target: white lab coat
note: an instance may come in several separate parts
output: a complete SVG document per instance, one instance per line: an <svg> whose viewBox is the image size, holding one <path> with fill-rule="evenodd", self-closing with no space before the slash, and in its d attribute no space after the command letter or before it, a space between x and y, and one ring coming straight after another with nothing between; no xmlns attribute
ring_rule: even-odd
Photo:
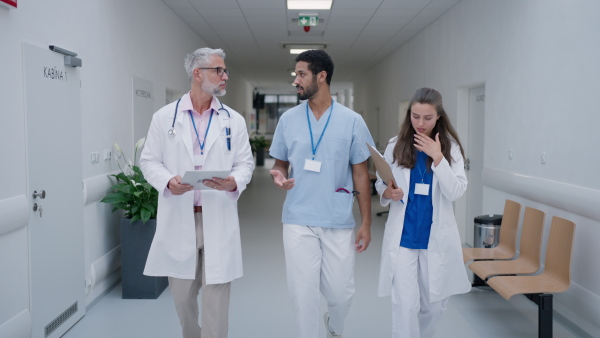
<svg viewBox="0 0 600 338"><path fill-rule="evenodd" d="M467 181L464 169L464 164L459 145L453 142L451 152L453 163L451 167L445 157L436 168L432 163L433 176L432 189L433 217L428 247L429 301L436 302L452 295L469 292L471 287L463 261L461 242L454 214L452 202L461 197L467 188ZM389 296L391 292L392 279L404 223L405 207L408 197L407 189L403 198L404 204L381 197L381 205L386 206L390 204L388 219L386 223L383 241L378 292L379 296ZM393 158L393 151L397 137L391 139L385 151L384 156L386 160L391 166L395 181L401 186L408 187L410 182L410 169L397 166L397 164L392 164ZM376 184L377 190L381 196L387 187L378 176Z"/></svg>
<svg viewBox="0 0 600 338"><path fill-rule="evenodd" d="M183 177L186 171L194 169L193 143L189 113L179 109L175 123L175 137L167 134L172 125L176 101L162 108L154 114L140 160L140 165L147 181L159 191L159 197L157 219L157 229L149 253L144 272L147 276L169 276L181 279L195 279L197 253L194 216L193 212L194 198L193 191L177 196L173 195L166 187L169 180L176 175ZM220 109L218 115L214 115L205 146L205 161L202 170L230 170L237 183L237 191L233 193L211 190L202 190L205 267L207 284L219 284L229 282L243 275L241 245L237 204L237 200L251 179L254 163L244 118L232 109L225 106L231 115L230 123L231 131L231 151L227 150L227 145L223 130L227 125L226 121L227 113Z"/></svg>

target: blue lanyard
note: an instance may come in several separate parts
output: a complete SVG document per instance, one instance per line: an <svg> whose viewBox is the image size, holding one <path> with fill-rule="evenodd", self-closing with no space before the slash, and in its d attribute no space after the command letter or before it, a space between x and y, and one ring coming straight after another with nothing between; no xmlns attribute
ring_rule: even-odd
<svg viewBox="0 0 600 338"><path fill-rule="evenodd" d="M417 157L416 166L419 173L420 173L422 181L421 180L421 184L424 184L424 174L427 169L427 165L426 164L427 162L427 158L425 158L424 163L425 161L424 171L422 172L419 164L418 155Z"/></svg>
<svg viewBox="0 0 600 338"><path fill-rule="evenodd" d="M201 155L203 155L204 144L205 145L206 144L206 140L208 132L209 131L213 115L213 111L211 109L211 113L208 125L205 132L204 139L204 143L201 142L199 136L198 131L195 124L192 111L189 111L190 117L192 121L193 125L201 151Z"/></svg>
<svg viewBox="0 0 600 338"><path fill-rule="evenodd" d="M316 159L315 158L316 151L321 141L330 120L332 114L333 104L334 102L332 98L331 108L330 109L330 114L328 118L324 128L321 134L316 146L314 144L313 134L308 111L308 101L306 104L306 114L308 122L309 130L311 139L312 155L312 160Z"/></svg>

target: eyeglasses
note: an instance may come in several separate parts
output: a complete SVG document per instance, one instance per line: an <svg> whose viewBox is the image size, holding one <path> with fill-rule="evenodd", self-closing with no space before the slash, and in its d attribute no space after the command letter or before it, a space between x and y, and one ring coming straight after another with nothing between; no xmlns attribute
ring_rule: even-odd
<svg viewBox="0 0 600 338"><path fill-rule="evenodd" d="M218 76L223 76L223 74L227 74L228 77L230 73L230 71L229 70L221 67L211 67L207 68L198 68L201 69L212 69L216 70Z"/></svg>

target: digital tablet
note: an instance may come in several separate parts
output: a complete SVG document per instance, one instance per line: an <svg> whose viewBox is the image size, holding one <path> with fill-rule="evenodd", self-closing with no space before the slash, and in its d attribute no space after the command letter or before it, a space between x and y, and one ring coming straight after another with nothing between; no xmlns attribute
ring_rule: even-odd
<svg viewBox="0 0 600 338"><path fill-rule="evenodd" d="M182 183L193 185L195 190L205 190L212 189L203 184L202 182L207 179L212 179L215 177L224 179L229 176L230 172L228 171L209 171L196 170L192 171L187 171L184 175L181 182Z"/></svg>

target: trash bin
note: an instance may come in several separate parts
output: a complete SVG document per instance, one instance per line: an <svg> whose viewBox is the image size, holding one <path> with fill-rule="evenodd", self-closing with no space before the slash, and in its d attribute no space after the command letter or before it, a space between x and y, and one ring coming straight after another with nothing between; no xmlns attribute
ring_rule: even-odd
<svg viewBox="0 0 600 338"><path fill-rule="evenodd" d="M502 219L502 215L498 214L491 214L485 215L478 216L474 218L474 247L479 248L491 248L497 246L499 242L500 231L500 227Z"/></svg>

